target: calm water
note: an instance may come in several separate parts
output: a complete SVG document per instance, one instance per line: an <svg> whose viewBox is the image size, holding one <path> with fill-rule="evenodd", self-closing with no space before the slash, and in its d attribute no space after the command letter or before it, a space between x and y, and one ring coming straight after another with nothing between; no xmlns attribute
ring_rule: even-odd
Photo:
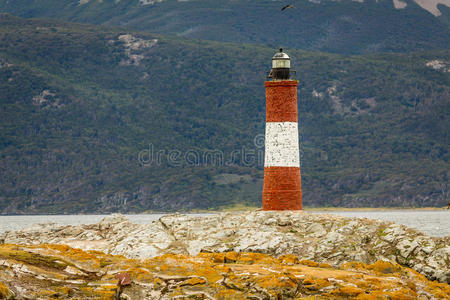
<svg viewBox="0 0 450 300"><path fill-rule="evenodd" d="M312 212L315 213L323 213L339 215L349 217L355 217L375 219L391 221L417 229L431 236L446 236L450 235L450 210L434 211L417 211L400 210L396 211L341 211L335 212L331 211L323 212ZM71 225L90 224L98 222L108 215L41 215L39 216L0 216L0 232L11 230L17 230L32 226L34 224L51 222L63 225ZM144 215L126 215L132 222L141 224L150 223L159 218L164 214L148 214ZM190 214L193 216L202 216L210 214Z"/></svg>
<svg viewBox="0 0 450 300"><path fill-rule="evenodd" d="M392 221L399 224L403 224L407 226L418 230L430 236L435 236L439 237L446 236L450 236L450 210L441 210L437 211L423 210L394 210L390 211L353 211L325 212L332 214L348 217L353 217L375 219L386 221Z"/></svg>

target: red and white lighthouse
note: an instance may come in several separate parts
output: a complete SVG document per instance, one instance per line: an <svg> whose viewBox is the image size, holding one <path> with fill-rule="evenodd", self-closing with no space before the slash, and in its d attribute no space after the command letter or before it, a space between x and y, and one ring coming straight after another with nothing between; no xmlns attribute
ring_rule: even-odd
<svg viewBox="0 0 450 300"><path fill-rule="evenodd" d="M262 198L262 210L302 210L302 197L300 167L299 149L298 128L297 91L298 81L290 79L290 60L289 56L281 50L272 57L272 68L269 77L271 81L265 81L266 93L266 116L265 151L264 180Z"/></svg>

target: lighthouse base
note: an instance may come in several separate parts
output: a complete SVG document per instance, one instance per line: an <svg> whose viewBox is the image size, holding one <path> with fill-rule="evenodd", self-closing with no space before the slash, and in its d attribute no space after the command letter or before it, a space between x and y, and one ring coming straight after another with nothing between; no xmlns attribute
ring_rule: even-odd
<svg viewBox="0 0 450 300"><path fill-rule="evenodd" d="M300 167L264 167L264 183L262 197L262 203L263 205L262 210L302 210L302 195L301 186Z"/></svg>

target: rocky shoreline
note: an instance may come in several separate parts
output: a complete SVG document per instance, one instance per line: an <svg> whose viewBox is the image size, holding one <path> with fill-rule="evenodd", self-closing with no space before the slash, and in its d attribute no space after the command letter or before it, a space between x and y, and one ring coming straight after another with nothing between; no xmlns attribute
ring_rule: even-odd
<svg viewBox="0 0 450 300"><path fill-rule="evenodd" d="M431 279L444 283L450 283L450 237L429 237L420 232L398 224L367 219L349 218L324 214L312 214L304 212L273 212L253 211L251 212L229 213L198 217L177 214L167 215L149 224L133 224L125 216L114 214L96 224L77 226L62 226L54 224L43 224L19 231L0 234L0 244L62 244L87 251L95 250L114 255L122 255L128 258L152 258L166 254L179 254L195 256L201 253L249 252L267 254L275 258L287 254L293 254L301 260L309 260L330 265L336 268L347 262L357 261L366 264L372 264L381 260L409 267Z"/></svg>
<svg viewBox="0 0 450 300"><path fill-rule="evenodd" d="M85 251L62 245L20 245L2 244L0 248L0 299L161 299L327 299L448 299L450 295L450 288L448 284L429 281L423 275L394 263L380 261L369 265L357 262L344 263L338 268L306 260L300 260L294 255L283 255L277 258L266 254L242 252L204 253L194 256L183 254L166 254L149 259L130 259L120 255L107 254L97 251Z"/></svg>

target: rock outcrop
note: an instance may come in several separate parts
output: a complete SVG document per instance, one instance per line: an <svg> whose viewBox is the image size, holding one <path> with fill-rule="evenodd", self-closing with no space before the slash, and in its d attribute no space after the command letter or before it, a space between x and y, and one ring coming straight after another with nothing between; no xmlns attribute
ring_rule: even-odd
<svg viewBox="0 0 450 300"><path fill-rule="evenodd" d="M379 260L388 261L412 268L432 280L436 279L441 282L450 282L450 237L437 238L428 236L402 225L380 221L301 212L256 212L228 213L199 217L178 214L166 215L150 224L133 224L125 216L113 215L104 219L97 224L77 226L60 226L53 224L45 224L15 232L7 232L0 235L0 243L23 244L64 244L85 250L98 250L110 254L123 255L129 258L151 258L169 253L175 253L195 256L200 253L245 252L252 252L268 254L275 257L288 254L296 255L301 260L310 260L331 265L337 267L347 262L356 261L367 264L372 264Z"/></svg>
<svg viewBox="0 0 450 300"><path fill-rule="evenodd" d="M432 282L411 269L392 263L381 261L368 265L356 262L345 263L340 268L305 260L299 260L295 255L285 255L275 258L266 254L245 252L201 253L196 256L181 254L168 254L144 260L129 259L122 256L105 254L98 251L84 251L66 246L46 244L31 246L4 244L0 246L0 298L11 299L177 299L370 299L448 299L450 295L450 285L443 283Z"/></svg>

